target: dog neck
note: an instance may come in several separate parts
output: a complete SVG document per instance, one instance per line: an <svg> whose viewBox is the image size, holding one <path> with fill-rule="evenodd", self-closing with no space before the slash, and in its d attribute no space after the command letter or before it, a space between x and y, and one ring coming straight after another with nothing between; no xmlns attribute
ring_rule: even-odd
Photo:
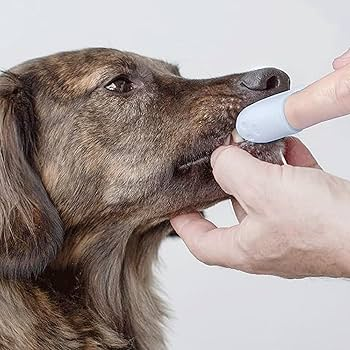
<svg viewBox="0 0 350 350"><path fill-rule="evenodd" d="M166 316L165 307L155 291L155 283L152 268L156 260L160 243L171 229L168 220L156 225L152 224L137 226L130 230L130 225L111 225L107 230L105 223L103 232L97 226L88 232L82 228L76 229L70 233L62 252L50 269L51 280L55 290L65 297L79 301L80 308L84 309L91 321L91 328L103 339L102 343L113 349L140 349L144 350L165 349L163 331L163 322ZM81 309L76 311L81 314Z"/></svg>

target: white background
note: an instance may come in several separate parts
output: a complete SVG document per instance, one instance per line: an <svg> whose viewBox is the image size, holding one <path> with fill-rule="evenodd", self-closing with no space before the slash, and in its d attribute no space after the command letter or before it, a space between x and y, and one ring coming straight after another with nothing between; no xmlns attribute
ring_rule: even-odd
<svg viewBox="0 0 350 350"><path fill-rule="evenodd" d="M289 72L294 85L310 82L331 71L331 60L350 46L350 2L346 0L325 1L321 0L283 0L172 1L56 1L2 0L0 4L0 68L5 69L27 59L57 51L94 46L112 47L132 51L178 63L184 76L195 78L209 77L242 71L259 66L275 66ZM350 311L350 282L343 280L315 279L287 280L271 277L249 275L238 272L205 266L197 261L189 254L181 241L168 239L162 246L160 277L162 287L173 310L173 317L169 322L169 348L173 350L252 349L349 349ZM350 118L342 118L303 132L301 137L314 153L326 170L350 180L349 147ZM207 211L214 222L220 225L229 225L235 222L227 202Z"/></svg>

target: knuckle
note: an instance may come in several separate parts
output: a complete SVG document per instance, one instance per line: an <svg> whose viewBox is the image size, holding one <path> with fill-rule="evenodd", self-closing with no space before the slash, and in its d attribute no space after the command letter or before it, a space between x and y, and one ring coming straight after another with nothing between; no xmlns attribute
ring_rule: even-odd
<svg viewBox="0 0 350 350"><path fill-rule="evenodd" d="M262 186L257 186L257 185L253 183L249 183L244 190L244 195L246 199L253 203L257 204L262 200L263 191L261 187Z"/></svg>
<svg viewBox="0 0 350 350"><path fill-rule="evenodd" d="M200 261L203 263L208 264L208 261L207 250L202 240L198 238L193 238L189 243L188 245L189 249L194 256Z"/></svg>
<svg viewBox="0 0 350 350"><path fill-rule="evenodd" d="M252 243L250 239L247 239L247 235L241 232L232 235L232 247L234 247L233 251L235 252L231 257L231 263L234 268L244 271L248 272L251 267L252 260L252 256L254 255Z"/></svg>

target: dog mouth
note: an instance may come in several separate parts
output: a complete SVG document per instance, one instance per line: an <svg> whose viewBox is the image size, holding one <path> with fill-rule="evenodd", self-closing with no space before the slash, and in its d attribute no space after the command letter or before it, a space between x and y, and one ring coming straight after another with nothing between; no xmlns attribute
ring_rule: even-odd
<svg viewBox="0 0 350 350"><path fill-rule="evenodd" d="M212 141L202 141L201 144L205 145L203 149L200 149L196 152L191 152L179 162L179 164L176 168L176 172L181 175L186 174L197 169L202 169L206 168L211 170L210 162L210 158L215 149L221 146L227 146L232 145L241 148L260 160L276 164L283 164L283 160L282 155L284 155L285 148L283 139L268 143L262 144L254 143L243 139L238 133L235 126L232 131Z"/></svg>
<svg viewBox="0 0 350 350"><path fill-rule="evenodd" d="M183 160L177 168L178 171L183 172L188 170L194 166L206 165L210 163L210 158L211 154L217 147L222 146L227 146L232 145L240 147L243 143L247 142L240 136L235 127L232 132L231 132L225 136L219 138L216 143L206 151L203 151L204 154L199 153L198 155L189 155L189 159Z"/></svg>

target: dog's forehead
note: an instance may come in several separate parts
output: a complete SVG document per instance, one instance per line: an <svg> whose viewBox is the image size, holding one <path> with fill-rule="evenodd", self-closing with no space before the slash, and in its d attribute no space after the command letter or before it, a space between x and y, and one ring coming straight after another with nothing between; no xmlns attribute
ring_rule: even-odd
<svg viewBox="0 0 350 350"><path fill-rule="evenodd" d="M176 75L180 75L179 71L179 67L175 64L162 60L139 55L134 53L128 52L124 52L124 55L126 55L127 59L130 59L134 61L136 65L140 66L140 68L145 67L147 67L156 71L175 74Z"/></svg>
<svg viewBox="0 0 350 350"><path fill-rule="evenodd" d="M149 67L150 69L172 71L177 71L178 67L165 61L140 55L132 52L116 50L116 49L93 48L91 49L86 49L77 51L65 52L59 53L51 56L47 56L48 61L58 66L64 65L67 68L78 65L86 69L102 68L106 68L118 66L124 66L135 69L145 66Z"/></svg>
<svg viewBox="0 0 350 350"><path fill-rule="evenodd" d="M179 75L178 67L164 61L143 56L134 53L121 51L113 49L95 48L76 51L63 52L29 61L15 68L13 71L26 72L32 72L44 86L51 86L54 80L56 88L62 87L66 91L70 93L83 93L95 87L106 80L111 79L115 75L129 71L134 71L145 72L149 71L156 72L160 74L172 74Z"/></svg>
<svg viewBox="0 0 350 350"><path fill-rule="evenodd" d="M64 70L73 70L78 72L90 72L95 69L112 69L120 67L123 67L135 70L147 67L154 70L174 71L178 70L176 66L162 60L151 58L134 53L125 51L121 51L113 49L86 49L84 50L60 53L44 58L45 62L59 71Z"/></svg>

